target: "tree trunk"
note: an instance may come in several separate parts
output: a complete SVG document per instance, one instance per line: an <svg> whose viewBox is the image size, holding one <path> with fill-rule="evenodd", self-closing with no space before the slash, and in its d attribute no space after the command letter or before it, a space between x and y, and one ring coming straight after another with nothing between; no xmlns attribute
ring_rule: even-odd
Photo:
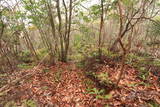
<svg viewBox="0 0 160 107"><path fill-rule="evenodd" d="M101 62L102 52L102 31L104 23L104 7L103 0L101 0L101 16L100 29L99 34L98 47L99 55L99 59Z"/></svg>
<svg viewBox="0 0 160 107"><path fill-rule="evenodd" d="M72 0L70 0L70 6L69 6L69 21L67 21L67 19L66 20L67 22L66 23L67 25L68 25L68 33L67 33L67 37L65 42L65 59L64 60L65 60L65 62L67 62L67 57L68 57L69 42L70 43L71 22L72 23L72 9L74 8L72 7ZM67 16L67 13L66 13ZM68 12L66 11L66 12ZM67 17L66 17L67 18ZM68 24L67 24L68 23Z"/></svg>
<svg viewBox="0 0 160 107"><path fill-rule="evenodd" d="M29 36L27 31L24 31L24 36L26 43L27 46L31 52L31 53L37 62L39 60L38 55L37 55L32 43Z"/></svg>
<svg viewBox="0 0 160 107"><path fill-rule="evenodd" d="M60 59L63 63L65 61L64 58L65 60L64 55L64 42L62 34L62 21L61 17L60 4L59 0L56 1L57 5L56 5L58 17L59 23L58 30L60 41L60 43L61 51Z"/></svg>

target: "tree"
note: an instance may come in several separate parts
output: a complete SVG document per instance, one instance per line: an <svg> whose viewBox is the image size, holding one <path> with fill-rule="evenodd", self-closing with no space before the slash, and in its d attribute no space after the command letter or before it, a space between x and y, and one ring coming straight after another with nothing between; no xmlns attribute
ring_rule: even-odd
<svg viewBox="0 0 160 107"><path fill-rule="evenodd" d="M62 18L61 14L60 1L58 0L56 2L57 11L58 19L59 24L58 22L58 33L60 41L61 53L60 55L61 59L62 62L66 62L67 60L68 52L70 41L70 34L71 30L72 18L73 2L74 1L70 0L69 5L69 10L67 10L66 4L64 0L63 1L63 5L65 9L65 30L63 34L62 23Z"/></svg>
<svg viewBox="0 0 160 107"><path fill-rule="evenodd" d="M13 27L9 24L13 22L14 21L10 20L10 13L13 11L9 8L11 7L6 7L2 5L1 5L2 7L0 9L0 62L3 62L1 63L0 64L1 65L0 69L2 69L2 71L13 71L15 68L16 62L17 64L17 58L16 60L17 52L16 54L15 49L14 47L17 46L17 41L15 41L16 39L15 34L14 36L15 32L16 31L12 31L11 27Z"/></svg>
<svg viewBox="0 0 160 107"><path fill-rule="evenodd" d="M101 50L102 46L102 31L104 24L104 2L103 4L104 0L101 0L101 20L100 25L99 38L98 42L99 41L98 43L99 53L99 58L101 61L102 52L102 48Z"/></svg>
<svg viewBox="0 0 160 107"><path fill-rule="evenodd" d="M156 13L156 15L157 15L157 11L154 15L153 13L150 17L146 16L147 15L147 11L148 9L152 4L154 0L147 1L143 0L139 1L131 1L123 0L125 1L118 0L117 2L119 14L119 30L117 38L113 44L111 48L111 50L116 49L114 48L118 45L116 44L119 43L123 53L122 56L121 67L120 72L116 85L118 85L122 77L124 70L125 62L125 58L130 49L131 43L131 38L129 42L128 40L129 45L127 44L126 46L122 41L123 37L130 31L132 34L133 30L133 29L137 23L141 23L139 22L144 21L147 19L150 19L154 17ZM141 4L140 6L137 4ZM136 10L135 8L136 6ZM140 7L137 7L138 6Z"/></svg>

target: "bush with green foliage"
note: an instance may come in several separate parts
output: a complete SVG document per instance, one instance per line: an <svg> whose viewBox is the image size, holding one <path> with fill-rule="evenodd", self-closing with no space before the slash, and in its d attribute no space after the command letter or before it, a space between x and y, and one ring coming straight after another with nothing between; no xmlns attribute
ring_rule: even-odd
<svg viewBox="0 0 160 107"><path fill-rule="evenodd" d="M28 107L37 107L37 105L35 101L33 100L25 100L23 101L23 105L24 105Z"/></svg>
<svg viewBox="0 0 160 107"><path fill-rule="evenodd" d="M133 54L129 54L127 57L127 59L126 63L132 66L138 70L139 70L139 77L144 80L146 80L149 75L149 72L154 73L152 74L160 72L158 69L160 69L160 60L158 59L153 58L150 56L139 56L135 54L131 53Z"/></svg>
<svg viewBox="0 0 160 107"><path fill-rule="evenodd" d="M41 59L48 54L48 50L46 48L43 48L36 50L36 52L39 58Z"/></svg>
<svg viewBox="0 0 160 107"><path fill-rule="evenodd" d="M105 94L105 90L103 89L91 88L93 89L87 89L88 92L86 93L90 94L95 95L96 99L108 99L112 98L112 94Z"/></svg>
<svg viewBox="0 0 160 107"><path fill-rule="evenodd" d="M35 66L33 65L35 64L31 64L21 63L23 64L19 64L16 66L20 69L29 69Z"/></svg>
<svg viewBox="0 0 160 107"><path fill-rule="evenodd" d="M32 63L33 62L33 58L30 51L29 50L25 50L21 52L19 56L20 56L20 61L24 63Z"/></svg>

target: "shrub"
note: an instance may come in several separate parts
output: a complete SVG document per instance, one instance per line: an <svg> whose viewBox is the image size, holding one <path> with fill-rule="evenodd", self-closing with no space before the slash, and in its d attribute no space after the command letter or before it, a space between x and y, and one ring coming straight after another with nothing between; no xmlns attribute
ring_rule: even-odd
<svg viewBox="0 0 160 107"><path fill-rule="evenodd" d="M33 67L35 65L33 64L29 64L21 63L23 64L18 64L17 67L21 69L29 69Z"/></svg>
<svg viewBox="0 0 160 107"><path fill-rule="evenodd" d="M33 59L30 51L29 50L25 50L21 52L20 55L20 61L22 61L24 63L32 63L33 61Z"/></svg>
<svg viewBox="0 0 160 107"><path fill-rule="evenodd" d="M44 56L48 54L48 50L46 48L42 48L37 50L36 51L37 54L40 59L44 57Z"/></svg>

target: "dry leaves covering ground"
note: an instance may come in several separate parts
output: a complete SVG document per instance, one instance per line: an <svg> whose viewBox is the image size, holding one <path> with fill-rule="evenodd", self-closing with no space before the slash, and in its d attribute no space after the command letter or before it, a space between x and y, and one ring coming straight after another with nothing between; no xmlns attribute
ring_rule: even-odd
<svg viewBox="0 0 160 107"><path fill-rule="evenodd" d="M125 72L126 72L124 77L120 83L120 87L117 89L110 91L110 93L113 96L109 99L103 100L105 99L96 99L95 96L97 95L91 95L86 93L87 88L84 82L86 78L83 73L84 71L77 68L76 68L74 64L70 63L67 64L63 63L59 63L55 66L53 66L48 69L47 68L42 66L38 67L33 71L37 73L30 77L19 82L15 85L11 87L11 88L5 95L1 96L0 97L1 106L3 107L5 103L11 101L15 101L18 107L25 107L25 105L23 105L22 101L31 99L35 101L37 107L104 107L105 105L109 105L109 107L147 107L146 102L153 100L160 104L160 88L157 81L157 77L151 74L148 82L150 85L148 86L144 85L142 80L140 80L137 76L138 71L134 70L133 68L129 67L126 66ZM112 81L115 81L118 69L111 68L108 66L104 65L99 68L101 73L102 72L108 72L109 76ZM17 78L28 73L32 72L32 68L31 70L27 70L20 73L15 74ZM134 84L135 86L131 86Z"/></svg>

